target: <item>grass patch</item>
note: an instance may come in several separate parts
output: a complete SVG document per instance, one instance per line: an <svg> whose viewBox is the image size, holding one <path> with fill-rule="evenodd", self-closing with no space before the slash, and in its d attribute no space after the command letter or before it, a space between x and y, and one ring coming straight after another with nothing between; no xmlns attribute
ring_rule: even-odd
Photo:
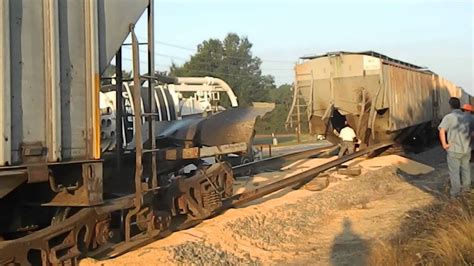
<svg viewBox="0 0 474 266"><path fill-rule="evenodd" d="M390 241L382 241L372 245L369 260L370 265L474 265L474 221L473 217L474 209L474 201L473 190L471 193L460 199L447 201L438 202L428 208L421 210L410 212L402 226L401 234Z"/></svg>

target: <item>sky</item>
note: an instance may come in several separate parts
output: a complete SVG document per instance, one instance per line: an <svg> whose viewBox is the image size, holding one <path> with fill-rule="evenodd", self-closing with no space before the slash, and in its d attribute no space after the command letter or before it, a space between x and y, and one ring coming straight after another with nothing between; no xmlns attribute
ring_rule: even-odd
<svg viewBox="0 0 474 266"><path fill-rule="evenodd" d="M294 66L301 56L326 53L333 51L360 51L373 50L391 57L426 67L462 87L474 96L473 59L473 1L448 0L444 1L412 0L364 1L272 0L202 0L155 0L155 42L157 70L167 70L172 63L183 64L195 51L197 45L210 38L223 39L230 31L248 37L253 44L253 55L260 57L263 61L262 68L263 73L273 75L277 84L290 83L294 80ZM138 38L146 38L145 21L140 21L136 26Z"/></svg>

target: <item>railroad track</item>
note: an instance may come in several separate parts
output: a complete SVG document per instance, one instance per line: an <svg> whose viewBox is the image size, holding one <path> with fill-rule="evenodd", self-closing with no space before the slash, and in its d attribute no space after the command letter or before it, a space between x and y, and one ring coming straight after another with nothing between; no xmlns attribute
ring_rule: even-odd
<svg viewBox="0 0 474 266"><path fill-rule="evenodd" d="M323 154L328 154L335 148L337 148L337 145L329 145L331 144L312 149L301 151L294 152L277 156L272 157L261 160L239 165L233 167L232 169L234 175L240 175L249 174L253 173L257 171L278 170L283 167L295 161L308 158L315 156L320 156Z"/></svg>
<svg viewBox="0 0 474 266"><path fill-rule="evenodd" d="M218 213L221 213L230 208L236 208L243 205L284 188L302 183L317 176L319 174L353 159L385 149L393 145L392 141L374 145L367 148L340 158L335 159L329 162L294 175L254 190L234 195L232 198L224 202ZM328 146L279 156L234 167L234 171L241 173L249 170L268 169L268 167L274 167L283 166L294 161L329 152L337 145ZM153 238L141 239L133 243L117 246L110 252L101 255L102 258L112 258L124 254L132 249L152 242L161 237L157 235ZM193 221L195 222L178 229L186 229L198 224L203 221ZM168 235L172 232L165 232L164 235Z"/></svg>
<svg viewBox="0 0 474 266"><path fill-rule="evenodd" d="M219 214L228 209L238 207L284 188L305 182L315 177L319 174L353 159L385 149L391 146L393 142L387 142L374 145L359 151L331 161L264 186L250 191L234 195L223 201L221 207L213 214L201 220L197 219L174 226L171 222L165 230L146 231L136 235L127 242L123 241L117 244L109 243L105 240L99 248L92 252L81 250L79 241L85 240L80 238L82 230L95 230L96 237L106 239L112 233L107 230L103 231L97 222L102 220L113 212L133 208L135 195L130 195L120 198L107 201L101 206L85 208L68 218L58 225L53 225L16 240L0 241L0 265L15 263L22 265L30 263L28 257L31 250L42 250L42 256L48 256L53 264L60 264L66 261L76 264L78 257L84 255L100 259L112 258L120 255L169 235L175 231L192 227L207 219ZM328 146L280 156L235 167L234 171L240 173L250 170L264 169L271 167L281 166L294 161L330 151L335 146ZM58 237L69 240L60 245L50 249L48 245ZM77 248L69 248L67 243ZM66 248L67 252L60 252Z"/></svg>
<svg viewBox="0 0 474 266"><path fill-rule="evenodd" d="M367 148L345 156L344 157L338 158L323 164L291 176L256 189L233 196L230 200L225 202L222 210L238 207L284 188L297 185L315 177L319 174L330 169L338 166L344 163L359 157L384 149L393 145L393 142L386 142L371 146Z"/></svg>

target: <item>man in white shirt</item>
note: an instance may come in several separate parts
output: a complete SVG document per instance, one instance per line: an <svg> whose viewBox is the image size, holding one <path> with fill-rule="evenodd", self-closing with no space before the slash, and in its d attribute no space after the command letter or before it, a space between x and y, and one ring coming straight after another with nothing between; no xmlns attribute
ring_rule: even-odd
<svg viewBox="0 0 474 266"><path fill-rule="evenodd" d="M346 152L353 153L355 150L355 143L357 139L356 136L355 132L348 124L346 120L345 122L345 127L343 127L339 133L335 130L334 131L335 135L339 137L341 140L341 147L339 152L338 157L343 157Z"/></svg>

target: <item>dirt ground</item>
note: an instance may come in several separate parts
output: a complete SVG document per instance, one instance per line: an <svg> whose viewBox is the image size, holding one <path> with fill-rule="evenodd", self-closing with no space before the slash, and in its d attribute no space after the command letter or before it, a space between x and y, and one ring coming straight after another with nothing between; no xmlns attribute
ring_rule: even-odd
<svg viewBox="0 0 474 266"><path fill-rule="evenodd" d="M443 196L448 179L446 165L443 151L436 147L426 152L408 157L424 164L419 163L394 155L390 155L368 160L360 160L350 163L361 165L363 172L360 176L350 177L339 175L335 172L330 173L330 186L321 191L314 192L303 189L295 190L289 188L238 209L232 209L193 228L175 233L169 237L155 242L117 258L105 261L83 260L80 265L174 265L179 264L210 265L262 264L327 265L366 265L369 246L379 241L390 239L400 231L402 223L410 211L428 206ZM295 163L284 171L260 174L252 178L242 179L237 182L235 190L239 192L254 188L306 169L311 166L323 163L325 159L310 159Z"/></svg>

